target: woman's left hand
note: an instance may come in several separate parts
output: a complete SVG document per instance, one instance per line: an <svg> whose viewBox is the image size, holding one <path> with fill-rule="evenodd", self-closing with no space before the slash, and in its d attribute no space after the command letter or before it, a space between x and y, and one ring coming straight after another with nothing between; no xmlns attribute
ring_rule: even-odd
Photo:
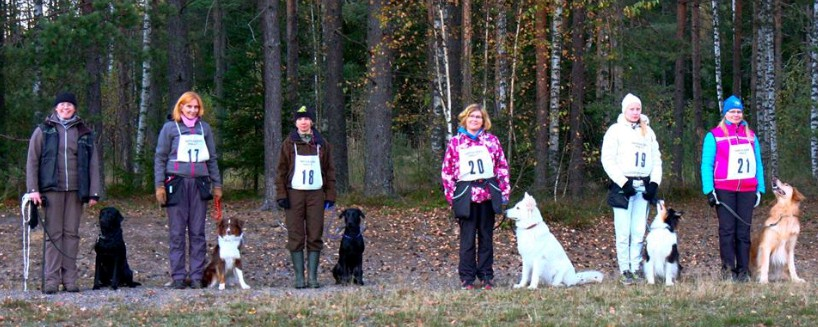
<svg viewBox="0 0 818 327"><path fill-rule="evenodd" d="M88 207L93 207L96 203L97 205L97 200L93 199L90 199L88 202Z"/></svg>

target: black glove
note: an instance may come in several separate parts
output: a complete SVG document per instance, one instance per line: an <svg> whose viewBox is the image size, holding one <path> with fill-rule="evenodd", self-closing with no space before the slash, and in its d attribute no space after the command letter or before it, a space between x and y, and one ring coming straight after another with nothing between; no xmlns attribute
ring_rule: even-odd
<svg viewBox="0 0 818 327"><path fill-rule="evenodd" d="M643 196L644 199L652 203L656 198L657 193L658 189L658 184L654 182L650 182L646 187Z"/></svg>
<svg viewBox="0 0 818 327"><path fill-rule="evenodd" d="M715 191L712 191L707 195L708 203L711 207L714 207L720 204L717 198Z"/></svg>
<svg viewBox="0 0 818 327"><path fill-rule="evenodd" d="M629 179L622 187L623 194L627 197L633 196L636 192L636 191L633 186L633 181Z"/></svg>
<svg viewBox="0 0 818 327"><path fill-rule="evenodd" d="M284 198L282 199L278 199L277 202L278 206L283 209L290 209L290 203L288 198Z"/></svg>
<svg viewBox="0 0 818 327"><path fill-rule="evenodd" d="M327 200L324 202L324 208L325 210L329 210L335 207L335 203L336 202Z"/></svg>

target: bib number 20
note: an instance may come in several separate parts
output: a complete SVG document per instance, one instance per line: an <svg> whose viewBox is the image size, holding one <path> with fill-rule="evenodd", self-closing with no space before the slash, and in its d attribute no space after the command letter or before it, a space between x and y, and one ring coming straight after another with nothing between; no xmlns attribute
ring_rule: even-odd
<svg viewBox="0 0 818 327"><path fill-rule="evenodd" d="M470 168L470 174L474 174L476 173L483 174L485 171L483 162L481 159L477 159L475 165L475 161L470 160L469 159L468 164ZM475 168L477 168L477 172L475 172Z"/></svg>

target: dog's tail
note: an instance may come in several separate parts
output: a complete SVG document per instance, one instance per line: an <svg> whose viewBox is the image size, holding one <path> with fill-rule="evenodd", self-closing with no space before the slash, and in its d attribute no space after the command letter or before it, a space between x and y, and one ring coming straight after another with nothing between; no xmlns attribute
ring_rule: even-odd
<svg viewBox="0 0 818 327"><path fill-rule="evenodd" d="M575 274L576 278L576 284L579 285L591 283L599 283L603 281L604 275L602 272L597 271L593 270L578 272Z"/></svg>

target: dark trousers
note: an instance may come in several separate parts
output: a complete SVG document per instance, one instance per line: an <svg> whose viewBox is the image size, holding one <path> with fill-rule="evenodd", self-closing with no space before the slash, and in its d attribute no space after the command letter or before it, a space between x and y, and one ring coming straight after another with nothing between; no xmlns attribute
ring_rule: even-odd
<svg viewBox="0 0 818 327"><path fill-rule="evenodd" d="M61 283L66 286L76 286L78 275L76 261L79 251L80 238L78 231L83 210L82 204L76 191L68 192L45 192L41 195L46 197L48 206L46 207L45 226L49 237L46 241L44 273L46 286L57 286Z"/></svg>
<svg viewBox="0 0 818 327"><path fill-rule="evenodd" d="M460 280L465 283L470 284L477 278L484 281L493 279L493 229L495 221L494 212L490 201L486 201L481 203L471 203L469 219L459 219L460 231L460 259L458 268ZM475 260L475 251L478 254Z"/></svg>
<svg viewBox="0 0 818 327"><path fill-rule="evenodd" d="M303 251L306 245L307 251L321 251L323 247L323 239L322 241L324 218L324 205L325 195L323 190L310 190L312 191L288 189L288 197L291 205L290 209L285 210L285 222L288 234L288 239L286 247L290 252L296 252Z"/></svg>
<svg viewBox="0 0 818 327"><path fill-rule="evenodd" d="M722 261L723 269L729 269L735 273L748 272L751 234L752 215L756 198L755 192L739 192L716 190L716 194L722 205L717 207L717 213L719 221L719 237L720 253ZM723 206L728 206L736 212L741 219L740 221Z"/></svg>
<svg viewBox="0 0 818 327"><path fill-rule="evenodd" d="M195 183L195 178L183 178L181 185L182 190L177 196L181 197L179 204L167 208L170 244L169 249L170 269L172 280L182 280L189 276L193 280L201 280L205 266L206 252L205 222L208 201L202 200L198 188ZM185 266L185 251L189 252L189 271ZM189 248L186 249L186 235L189 240Z"/></svg>

